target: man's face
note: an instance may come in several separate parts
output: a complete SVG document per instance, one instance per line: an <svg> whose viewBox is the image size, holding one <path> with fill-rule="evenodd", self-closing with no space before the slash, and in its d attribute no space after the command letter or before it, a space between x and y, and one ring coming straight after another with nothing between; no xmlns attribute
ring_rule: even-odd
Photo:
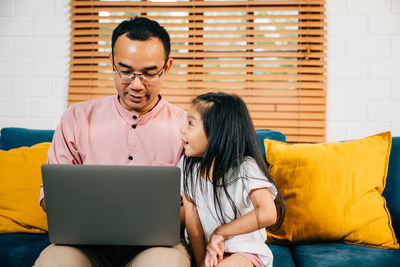
<svg viewBox="0 0 400 267"><path fill-rule="evenodd" d="M153 108L159 100L158 96L160 92L164 78L172 64L172 58L165 62L165 53L163 45L160 39L156 38L151 38L145 41L131 40L125 35L120 36L117 40L114 46L114 68L120 73L114 72L114 80L121 105L126 109L141 114L145 113ZM146 79L142 81L140 77L136 76L131 83L122 83L121 74L129 77L129 73L144 74L149 74L164 73L160 77L157 76L148 83ZM162 70L165 63L165 71Z"/></svg>

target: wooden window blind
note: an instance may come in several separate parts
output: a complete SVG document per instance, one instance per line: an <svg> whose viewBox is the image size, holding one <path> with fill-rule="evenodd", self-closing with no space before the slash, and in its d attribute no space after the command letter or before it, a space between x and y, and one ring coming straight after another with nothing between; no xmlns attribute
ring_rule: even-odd
<svg viewBox="0 0 400 267"><path fill-rule="evenodd" d="M325 0L217 1L196 0L186 1L113 1L95 0L91 1L70 1L71 32L70 73L68 104L117 93L113 81L112 67L108 58L111 48L111 31L124 19L136 16L144 16L156 20L168 30L172 41L171 56L174 60L174 64L167 76L162 92L164 99L183 108L187 109L192 98L202 93L213 91L222 91L236 94L242 97L248 106L255 127L273 129L283 132L287 137L288 142L325 142L326 82L326 45Z"/></svg>

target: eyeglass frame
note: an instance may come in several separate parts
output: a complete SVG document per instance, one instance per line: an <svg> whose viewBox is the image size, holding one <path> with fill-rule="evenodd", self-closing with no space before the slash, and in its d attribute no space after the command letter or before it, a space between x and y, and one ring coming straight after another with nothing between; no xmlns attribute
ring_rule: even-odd
<svg viewBox="0 0 400 267"><path fill-rule="evenodd" d="M139 73L135 73L131 72L128 74L126 75L130 76L131 81L129 82L130 83L121 81L123 80L121 72L121 71L113 62L113 66L114 68L113 73L117 73L119 77L121 85L122 84L130 84L135 80L136 76L139 77L140 81L145 84L146 83L150 83L154 81L146 81L146 77L145 79L144 75L150 75L152 79L153 78L157 76L158 76L159 79L165 72L166 65L169 59L169 57L165 62L162 68L156 73L145 73L147 74Z"/></svg>

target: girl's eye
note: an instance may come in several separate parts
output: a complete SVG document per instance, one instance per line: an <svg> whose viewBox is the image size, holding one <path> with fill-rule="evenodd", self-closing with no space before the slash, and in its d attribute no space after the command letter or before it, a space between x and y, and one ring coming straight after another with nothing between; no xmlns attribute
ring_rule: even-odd
<svg viewBox="0 0 400 267"><path fill-rule="evenodd" d="M189 121L188 124L190 126L192 126L193 125L191 121Z"/></svg>
<svg viewBox="0 0 400 267"><path fill-rule="evenodd" d="M129 75L131 73L128 71L121 71L121 73L125 75Z"/></svg>

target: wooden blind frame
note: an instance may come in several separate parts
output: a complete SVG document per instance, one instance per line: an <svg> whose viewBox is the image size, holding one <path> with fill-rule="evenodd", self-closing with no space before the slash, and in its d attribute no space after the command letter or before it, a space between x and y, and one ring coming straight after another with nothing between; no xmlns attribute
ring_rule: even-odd
<svg viewBox="0 0 400 267"><path fill-rule="evenodd" d="M172 41L171 56L174 60L174 64L167 76L162 91L164 99L183 108L187 109L193 97L209 91L222 91L236 94L242 97L248 106L255 127L273 129L283 132L287 137L288 142L325 142L326 102L326 45L325 0L217 1L196 0L171 2L153 1L119 1L103 0L81 1L70 1L71 38L70 55L70 74L68 104L114 94L116 93L113 80L112 67L108 57L111 51L111 32L122 20L136 16L144 16L156 20L168 30Z"/></svg>

